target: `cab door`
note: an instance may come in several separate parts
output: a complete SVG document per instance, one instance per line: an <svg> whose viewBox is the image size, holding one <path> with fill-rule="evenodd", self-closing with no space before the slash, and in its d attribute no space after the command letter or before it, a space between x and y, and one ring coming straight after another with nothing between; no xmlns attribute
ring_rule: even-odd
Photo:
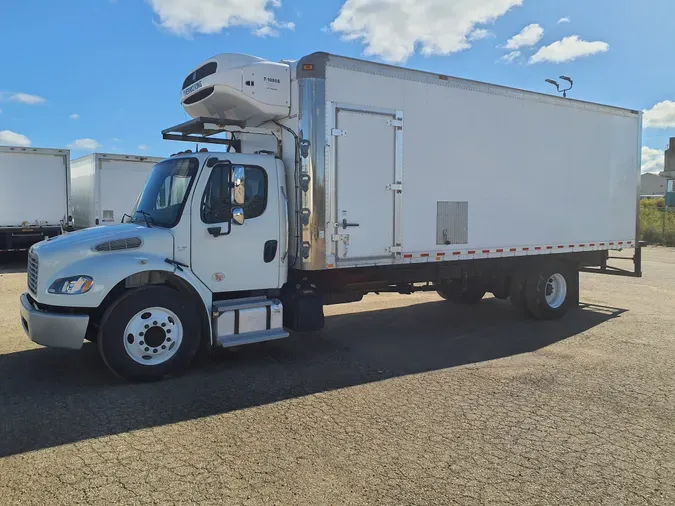
<svg viewBox="0 0 675 506"><path fill-rule="evenodd" d="M191 206L191 267L196 276L214 292L229 292L280 288L280 282L280 227L278 177L275 158L250 155L239 155L225 161L219 157L219 162L211 167L207 163L199 179ZM243 187L245 191L244 202L240 205L233 201L232 174L235 169L245 176ZM232 210L237 211L237 219L242 220L239 211L243 211L243 224L238 224L232 217Z"/></svg>

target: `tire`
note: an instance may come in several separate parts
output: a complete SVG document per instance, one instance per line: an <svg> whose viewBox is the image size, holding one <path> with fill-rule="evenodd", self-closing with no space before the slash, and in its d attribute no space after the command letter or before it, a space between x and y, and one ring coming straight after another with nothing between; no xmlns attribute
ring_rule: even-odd
<svg viewBox="0 0 675 506"><path fill-rule="evenodd" d="M443 298L456 304L471 305L479 303L483 298L486 293L486 291L482 284L479 280L469 280L466 290L459 289L451 284L440 284L437 288L437 293Z"/></svg>
<svg viewBox="0 0 675 506"><path fill-rule="evenodd" d="M102 358L111 371L124 379L132 381L156 381L175 375L183 371L193 359L200 346L200 329L199 310L192 301L177 291L166 286L159 285L144 287L127 292L114 302L106 311L101 321L97 343Z"/></svg>
<svg viewBox="0 0 675 506"><path fill-rule="evenodd" d="M554 320L562 318L568 311L574 298L575 280L570 267L562 262L555 260L535 266L527 277L524 291L527 309L538 319L545 320Z"/></svg>

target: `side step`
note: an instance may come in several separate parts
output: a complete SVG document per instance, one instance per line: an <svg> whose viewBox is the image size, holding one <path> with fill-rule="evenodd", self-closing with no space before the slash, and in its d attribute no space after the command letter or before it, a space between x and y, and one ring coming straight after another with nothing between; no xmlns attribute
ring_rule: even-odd
<svg viewBox="0 0 675 506"><path fill-rule="evenodd" d="M279 300L262 297L218 301L213 304L213 325L215 336L215 345L222 347L228 347L284 338L290 336L283 327L283 305Z"/></svg>

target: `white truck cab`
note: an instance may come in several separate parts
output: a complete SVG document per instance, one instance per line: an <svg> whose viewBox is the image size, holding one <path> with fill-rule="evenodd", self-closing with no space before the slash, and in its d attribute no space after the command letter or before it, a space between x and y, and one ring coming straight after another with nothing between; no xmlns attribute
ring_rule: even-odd
<svg viewBox="0 0 675 506"><path fill-rule="evenodd" d="M434 291L453 303L475 304L487 293L511 301L518 310L541 319L558 319L577 304L579 271L641 276L636 210L640 177L640 113L315 52L297 61L276 63L245 55L221 54L190 71L183 83L181 103L194 119L163 131L163 139L224 146L222 152L203 149L178 153L154 165L127 223L82 230L35 244L28 253L28 291L21 296L21 321L32 341L47 346L80 349L86 339L95 343L111 371L130 380L156 380L183 371L200 347L226 347L286 337L290 331L315 331L324 327L323 305L359 301L366 293ZM609 250L635 248L633 271L608 266ZM551 189L574 198L551 198Z"/></svg>

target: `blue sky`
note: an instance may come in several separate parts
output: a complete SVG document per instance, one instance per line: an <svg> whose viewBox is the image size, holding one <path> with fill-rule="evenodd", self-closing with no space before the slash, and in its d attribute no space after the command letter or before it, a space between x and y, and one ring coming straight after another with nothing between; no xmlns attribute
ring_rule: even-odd
<svg viewBox="0 0 675 506"><path fill-rule="evenodd" d="M544 79L567 74L576 80L571 97L648 111L643 140L643 170L659 171L668 137L675 136L675 65L668 62L675 43L675 4L668 0L395 0L141 0L0 0L0 140L0 144L31 145L37 147L71 147L74 157L94 151L164 156L186 146L161 140L160 130L188 119L180 104L180 86L187 72L202 61L220 52L242 52L274 60L295 59L317 50L393 63L435 72L543 92L555 91Z"/></svg>

